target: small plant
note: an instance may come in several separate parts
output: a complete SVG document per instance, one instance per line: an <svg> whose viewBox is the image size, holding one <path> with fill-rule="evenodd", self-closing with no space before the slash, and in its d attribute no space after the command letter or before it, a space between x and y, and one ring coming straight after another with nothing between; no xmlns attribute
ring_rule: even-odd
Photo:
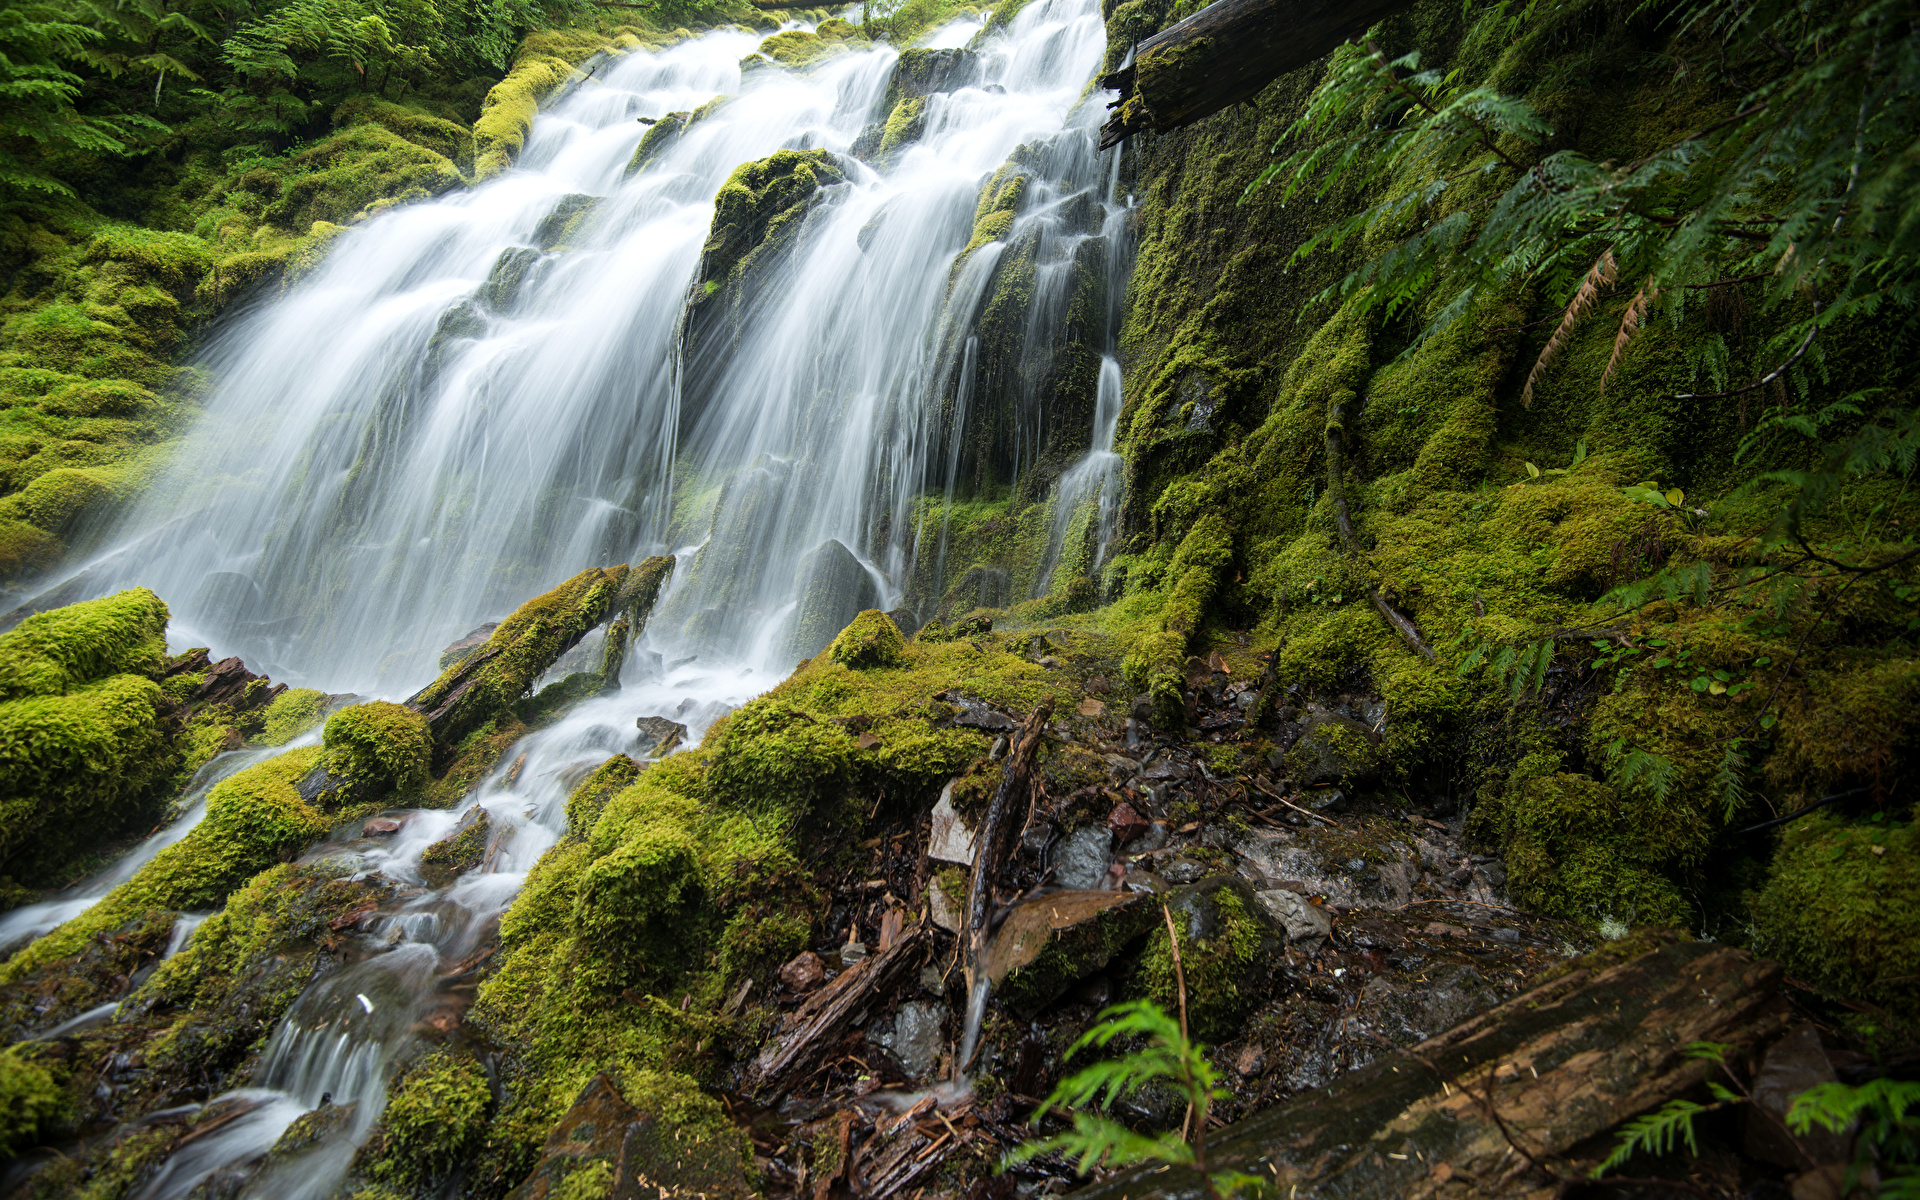
<svg viewBox="0 0 1920 1200"><path fill-rule="evenodd" d="M1880 1178L1878 1194L1882 1200L1920 1200L1920 1082L1880 1078L1855 1087L1839 1083L1821 1084L1795 1097L1786 1118L1792 1133L1804 1134L1816 1126L1841 1134L1859 1122L1854 1163L1849 1166L1843 1189L1850 1193L1867 1168L1876 1167Z"/></svg>
<svg viewBox="0 0 1920 1200"><path fill-rule="evenodd" d="M1072 1113L1073 1129L1017 1148L1007 1155L1003 1167L1055 1152L1074 1160L1082 1175L1097 1167L1118 1167L1147 1162L1192 1166L1202 1177L1212 1200L1229 1200L1259 1182L1253 1177L1235 1171L1210 1172L1205 1145L1207 1114L1213 1102L1227 1094L1200 1046L1190 1041L1177 1021L1150 1001L1142 1000L1111 1006L1067 1051L1069 1057L1088 1046L1104 1048L1117 1038L1143 1037L1143 1046L1118 1058L1091 1064L1060 1083L1032 1117L1036 1124L1054 1109ZM1135 1093L1156 1080L1165 1081L1189 1100L1188 1136L1177 1130L1142 1135L1103 1114L1117 1098Z"/></svg>
<svg viewBox="0 0 1920 1200"><path fill-rule="evenodd" d="M1707 1084L1715 1103L1703 1105L1686 1099L1673 1099L1657 1110L1627 1122L1620 1127L1620 1139L1614 1150L1590 1172L1590 1177L1597 1179L1625 1164L1634 1154L1642 1151L1658 1156L1668 1154L1679 1141L1685 1144L1690 1155L1698 1156L1699 1150L1693 1123L1697 1116L1734 1104L1743 1103L1747 1098L1710 1079ZM1736 1086L1744 1089L1725 1062L1726 1045L1696 1041L1682 1050L1691 1058L1716 1064Z"/></svg>

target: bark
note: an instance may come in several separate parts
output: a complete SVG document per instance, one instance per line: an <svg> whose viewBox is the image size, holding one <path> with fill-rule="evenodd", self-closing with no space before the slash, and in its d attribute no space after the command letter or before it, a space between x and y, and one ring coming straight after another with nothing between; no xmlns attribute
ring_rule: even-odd
<svg viewBox="0 0 1920 1200"><path fill-rule="evenodd" d="M1321 1089L1222 1129L1210 1139L1210 1168L1248 1172L1277 1185L1277 1195L1324 1198L1512 1196L1553 1196L1557 1185L1541 1167L1577 1145L1700 1085L1716 1068L1685 1055L1683 1047L1698 1040L1726 1043L1733 1062L1785 1028L1792 1012L1779 993L1782 968L1733 949L1698 942L1669 945L1611 968L1575 970L1411 1049L1393 1052ZM1123 1172L1074 1194L1082 1200L1153 1200L1195 1196L1199 1182L1188 1168L1148 1167Z"/></svg>
<svg viewBox="0 0 1920 1200"><path fill-rule="evenodd" d="M855 964L812 995L782 1022L781 1028L769 1039L748 1070L746 1092L770 1100L786 1092L806 1077L847 1032L863 1024L877 1005L886 1003L920 961L924 927L916 926L885 951Z"/></svg>
<svg viewBox="0 0 1920 1200"><path fill-rule="evenodd" d="M1393 13L1411 7L1411 0L1221 0L1139 44L1133 64L1102 78L1101 86L1119 90L1122 97L1111 106L1115 111L1102 130L1100 148L1105 149L1142 130L1164 131L1187 125L1251 97L1280 75L1313 62Z"/></svg>

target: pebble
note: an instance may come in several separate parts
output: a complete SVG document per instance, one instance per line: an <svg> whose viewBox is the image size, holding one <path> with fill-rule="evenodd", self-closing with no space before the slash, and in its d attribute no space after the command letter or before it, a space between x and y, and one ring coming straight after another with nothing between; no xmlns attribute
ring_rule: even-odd
<svg viewBox="0 0 1920 1200"><path fill-rule="evenodd" d="M402 826L402 821L390 818L379 817L368 820L362 827L362 834L369 837L384 836L391 836L397 834Z"/></svg>
<svg viewBox="0 0 1920 1200"><path fill-rule="evenodd" d="M778 974L781 981L788 989L797 993L805 993L818 986L824 978L824 964L818 955L811 951L804 951L781 968Z"/></svg>
<svg viewBox="0 0 1920 1200"><path fill-rule="evenodd" d="M851 941L842 946L839 951L840 962L843 967L850 967L867 958L869 953L868 948L864 943L857 941Z"/></svg>

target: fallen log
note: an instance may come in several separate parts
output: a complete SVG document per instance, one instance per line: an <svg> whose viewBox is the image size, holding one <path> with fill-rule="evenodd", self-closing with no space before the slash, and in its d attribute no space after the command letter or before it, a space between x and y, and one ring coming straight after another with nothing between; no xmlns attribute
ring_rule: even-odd
<svg viewBox="0 0 1920 1200"><path fill-rule="evenodd" d="M784 1018L778 1031L770 1038L747 1070L745 1091L766 1101L785 1093L819 1065L822 1057L846 1032L863 1024L876 1005L884 1003L919 962L924 927L916 925L885 951L852 965Z"/></svg>
<svg viewBox="0 0 1920 1200"><path fill-rule="evenodd" d="M1576 969L1411 1049L1398 1050L1319 1089L1220 1130L1209 1138L1210 1167L1258 1175L1291 1200L1313 1198L1514 1196L1553 1195L1557 1185L1540 1167L1585 1141L1700 1085L1717 1068L1684 1053L1690 1042L1726 1043L1731 1062L1786 1028L1791 1011L1779 992L1782 968L1731 948L1696 942L1669 945L1608 969ZM1168 1200L1200 1194L1192 1170L1151 1166L1127 1170L1073 1194L1080 1200Z"/></svg>
<svg viewBox="0 0 1920 1200"><path fill-rule="evenodd" d="M1110 108L1116 110L1102 129L1099 145L1104 150L1143 130L1163 131L1184 126L1254 96L1277 77L1322 57L1387 16L1412 6L1410 0L1222 0L1139 43L1133 63L1102 78L1101 86L1122 92Z"/></svg>

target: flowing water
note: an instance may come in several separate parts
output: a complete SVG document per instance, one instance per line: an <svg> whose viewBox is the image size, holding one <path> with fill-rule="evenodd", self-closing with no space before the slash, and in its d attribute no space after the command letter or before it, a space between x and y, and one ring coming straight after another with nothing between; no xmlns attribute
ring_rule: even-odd
<svg viewBox="0 0 1920 1200"><path fill-rule="evenodd" d="M727 31L607 62L539 116L517 168L468 192L400 208L340 235L320 267L287 293L230 322L207 358L217 385L177 470L68 588L92 594L143 584L169 600L176 643L210 646L289 683L401 697L431 677L439 647L583 568L675 552L679 564L614 694L587 701L515 748L525 761L490 778L468 804L487 808L494 833L485 867L431 888L418 860L465 812L413 812L394 838L332 840L311 853L404 885L361 937L354 961L307 990L282 1020L249 1087L212 1101L224 1123L179 1150L141 1197L170 1200L222 1176L253 1196L325 1195L380 1112L393 1062L416 1040L457 1023L464 960L488 937L534 862L562 833L569 788L611 753L637 753L634 717L664 714L700 736L715 717L775 684L803 656L796 617L825 557L858 564L840 576L840 602L882 608L903 600L919 556L945 551L938 498L955 496L969 417L986 402L976 315L1004 255L1029 255L1034 287L1007 422L1014 471L1065 444L1086 455L1061 478L1045 574L1066 563L1075 512L1091 512L1092 568L1111 535L1120 477L1112 446L1121 400L1111 321L1130 255L1112 159L1093 150L1104 30L1095 0L1036 0L982 44L973 85L927 97L922 136L878 170L843 156L846 181L827 188L725 354L689 358L684 315L718 192L736 166L784 149L846 151L876 119L897 54L884 46L844 54L803 74L738 69L759 38ZM1092 257L1104 290L1087 341L1093 421L1054 414L1043 368L1066 334L1075 271ZM1013 229L954 268L970 237L982 183L1016 151L1034 178ZM641 173L624 175L647 118L694 109L729 95ZM322 1105L336 1106L330 1134L289 1162L260 1160L293 1119ZM146 861L136 855L82 894L9 917L13 937L52 926ZM967 21L935 33L931 45L960 46L979 28ZM193 805L141 855L183 835L201 809ZM586 211L557 244L552 217ZM523 271L517 289L499 286L503 260Z"/></svg>

